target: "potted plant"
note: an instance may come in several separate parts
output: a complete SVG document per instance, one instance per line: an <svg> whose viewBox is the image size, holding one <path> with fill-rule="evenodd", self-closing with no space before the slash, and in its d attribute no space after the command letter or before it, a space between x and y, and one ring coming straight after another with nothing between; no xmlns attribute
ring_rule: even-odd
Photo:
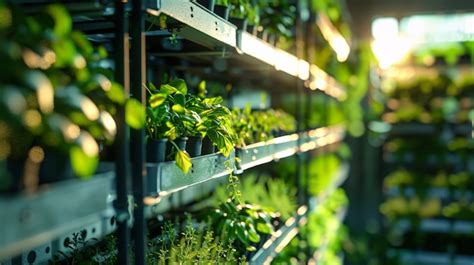
<svg viewBox="0 0 474 265"><path fill-rule="evenodd" d="M196 0L198 3L212 12L214 11L214 8L215 0Z"/></svg>
<svg viewBox="0 0 474 265"><path fill-rule="evenodd" d="M207 128L206 134L216 146L221 153L225 156L229 156L232 150L235 143L236 139L235 133L231 125L231 113L227 107L221 105L222 101L222 97L216 97L214 98L208 98L203 100L204 105L206 106L205 110L201 113L203 121L203 125Z"/></svg>
<svg viewBox="0 0 474 265"><path fill-rule="evenodd" d="M274 36L272 42L276 42L281 38L287 39L291 39L293 36L293 29L295 22L296 7L288 1L280 1L277 3L269 3L264 0L259 1L261 7L260 14L260 25L262 25L261 38L267 40L269 35Z"/></svg>
<svg viewBox="0 0 474 265"><path fill-rule="evenodd" d="M215 13L222 18L228 21L230 9L228 0L216 0L216 4L214 6L214 13Z"/></svg>
<svg viewBox="0 0 474 265"><path fill-rule="evenodd" d="M75 176L86 178L94 174L99 162L99 143L111 143L114 139L116 131L116 124L113 117L119 105L125 104L125 98L121 86L110 80L108 71L100 66L99 61L107 57L106 49L93 47L83 34L72 30L72 20L65 8L59 5L49 5L42 11L34 15L25 16L20 9L0 4L0 8L7 18L0 23L1 49L0 60L3 65L0 75L0 108L1 112L0 123L1 130L0 139L4 151L0 157L0 165L7 174L2 174L3 190L13 191L26 186L33 188L42 183ZM127 116L131 126L139 127L142 123L140 119L143 109L135 107L140 104L131 100L127 105L128 112L136 112Z"/></svg>
<svg viewBox="0 0 474 265"><path fill-rule="evenodd" d="M246 31L252 34L256 33L260 22L259 5L252 4L248 2L245 6L247 15L248 24L246 28Z"/></svg>
<svg viewBox="0 0 474 265"><path fill-rule="evenodd" d="M230 12L229 17L230 15L229 21L236 26L239 30L244 31L246 30L247 24L247 18L244 17L247 15L246 11L246 7L248 3L248 0L230 0L230 6L231 4Z"/></svg>
<svg viewBox="0 0 474 265"><path fill-rule="evenodd" d="M173 79L167 84L161 84L159 91L151 82L147 89L150 94L149 101L149 106L147 109L147 127L149 143L147 147L148 151L151 155L151 159L157 158L157 160L151 162L161 162L165 159L164 145L168 142L166 153L168 155L174 155L177 166L182 169L186 175L192 166L189 154L185 151L186 141L186 135L188 131L193 130L196 117L191 115L187 115L184 106L186 101L187 87L183 79ZM153 150L153 146L159 150Z"/></svg>

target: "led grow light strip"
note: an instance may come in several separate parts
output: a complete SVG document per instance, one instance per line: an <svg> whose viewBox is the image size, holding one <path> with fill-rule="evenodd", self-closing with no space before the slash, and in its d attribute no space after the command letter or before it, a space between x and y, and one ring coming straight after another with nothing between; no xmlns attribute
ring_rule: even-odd
<svg viewBox="0 0 474 265"><path fill-rule="evenodd" d="M323 36L329 43L329 44L336 53L337 55L337 59L340 63L346 61L349 55L350 51L350 47L348 43L331 22L328 16L322 13L318 13L317 24L320 29Z"/></svg>

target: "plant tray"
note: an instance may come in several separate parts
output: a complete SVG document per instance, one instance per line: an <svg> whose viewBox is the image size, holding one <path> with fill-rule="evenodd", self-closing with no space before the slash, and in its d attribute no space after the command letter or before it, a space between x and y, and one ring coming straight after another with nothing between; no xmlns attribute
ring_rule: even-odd
<svg viewBox="0 0 474 265"><path fill-rule="evenodd" d="M21 194L13 196L0 196L0 219L2 223L0 230L0 260L19 254L25 249L34 247L73 230L84 226L109 213L112 206L108 199L112 190L112 180L114 173L109 172L96 175L91 179L87 181L76 179L69 180L47 185L43 185L39 191L32 194Z"/></svg>
<svg viewBox="0 0 474 265"><path fill-rule="evenodd" d="M228 158L218 153L197 157L191 159L193 166L188 174L184 174L174 161L159 163L147 163L148 181L148 193L151 197L156 195L165 196L170 193L173 193L186 188L217 178L228 175L235 169L235 154L233 151Z"/></svg>

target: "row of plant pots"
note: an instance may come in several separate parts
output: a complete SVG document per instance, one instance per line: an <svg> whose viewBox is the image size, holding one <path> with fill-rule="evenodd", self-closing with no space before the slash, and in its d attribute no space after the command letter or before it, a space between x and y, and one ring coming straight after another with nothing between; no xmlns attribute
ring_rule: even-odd
<svg viewBox="0 0 474 265"><path fill-rule="evenodd" d="M234 17L230 15L231 5L225 5L215 4L215 0L196 0L199 4L220 17L228 21L234 25L240 30L244 32L247 32L265 41L274 46L276 45L277 38L274 34L270 34L267 29L263 29L257 25L253 24L250 24L247 18L242 18Z"/></svg>
<svg viewBox="0 0 474 265"><path fill-rule="evenodd" d="M214 154L216 151L215 147L210 139L207 137L202 138L197 136L193 136L189 137L181 137L176 139L175 142L179 149L188 153L190 157L196 157L205 155ZM174 156L172 155L176 152L173 149L173 145L168 140L167 138L154 140L155 139L148 139L146 147L147 159L148 162L159 162L174 161Z"/></svg>

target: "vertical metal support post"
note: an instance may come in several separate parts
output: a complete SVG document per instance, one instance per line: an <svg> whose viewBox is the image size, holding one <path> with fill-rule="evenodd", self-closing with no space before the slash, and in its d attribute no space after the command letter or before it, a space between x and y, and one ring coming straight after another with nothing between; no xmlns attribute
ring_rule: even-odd
<svg viewBox="0 0 474 265"><path fill-rule="evenodd" d="M115 166L116 168L116 191L117 197L116 204L117 238L118 264L128 264L128 249L130 238L128 223L130 218L128 210L128 193L130 181L129 174L129 129L125 121L125 109L123 106L118 109L117 118L118 123L117 130ZM124 6L125 4L123 0L115 0L115 80L122 84L125 96L129 97L129 60L128 31L125 10Z"/></svg>
<svg viewBox="0 0 474 265"><path fill-rule="evenodd" d="M296 51L296 57L300 59L304 57L304 44L303 33L302 29L303 21L301 18L301 9L304 5L302 0L297 2L296 15L295 35ZM296 105L296 112L297 130L300 136L298 142L299 146L301 143L302 134L303 128L302 104L303 88L304 90L302 79L301 81L297 75L295 78L295 83L297 96ZM301 205L305 204L304 192L302 188L302 155L299 151L296 156L296 173L297 195L298 204ZM299 68L298 71L299 74Z"/></svg>
<svg viewBox="0 0 474 265"><path fill-rule="evenodd" d="M133 193L135 202L133 231L135 260L135 265L145 265L146 241L146 225L144 213L144 192L146 184L145 147L145 134L144 129L131 131L131 142L133 189ZM145 51L145 37L144 28L145 24L144 17L145 14L144 1L140 0L133 0L130 20L131 44L131 70L131 88L132 96L138 100L144 105L146 101L144 83L146 76Z"/></svg>
<svg viewBox="0 0 474 265"><path fill-rule="evenodd" d="M309 8L309 17L305 27L306 34L305 39L306 46L305 52L306 52L305 56L309 63L314 63L314 52L316 37L314 33L315 17L314 12ZM310 129L310 117L312 109L312 99L313 93L310 89L306 89L305 93L306 98L305 107L305 117L304 115L305 123L305 127L306 131ZM307 184L305 192L306 196L306 204L309 205L310 195L309 189L310 169L311 155L307 155L305 161L305 181Z"/></svg>

